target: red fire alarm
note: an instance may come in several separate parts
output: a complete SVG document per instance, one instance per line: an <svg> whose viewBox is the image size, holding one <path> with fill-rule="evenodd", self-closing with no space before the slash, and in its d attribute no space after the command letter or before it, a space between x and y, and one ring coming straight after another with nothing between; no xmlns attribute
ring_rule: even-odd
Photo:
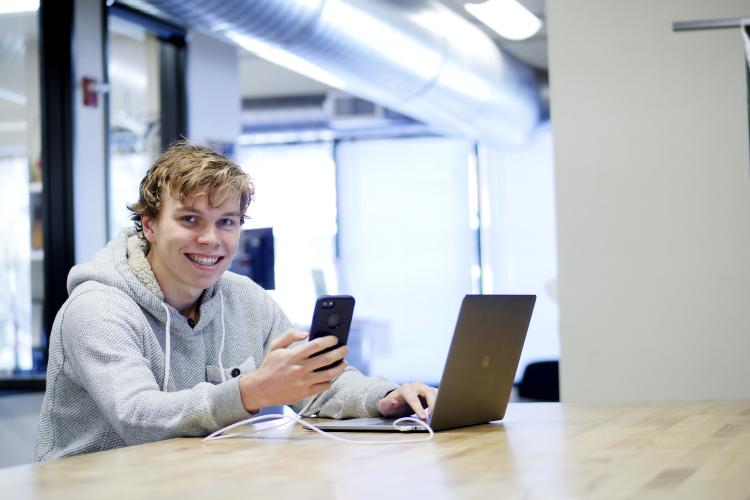
<svg viewBox="0 0 750 500"><path fill-rule="evenodd" d="M98 107L98 89L97 80L92 78L87 77L83 77L82 81L83 93L83 106Z"/></svg>

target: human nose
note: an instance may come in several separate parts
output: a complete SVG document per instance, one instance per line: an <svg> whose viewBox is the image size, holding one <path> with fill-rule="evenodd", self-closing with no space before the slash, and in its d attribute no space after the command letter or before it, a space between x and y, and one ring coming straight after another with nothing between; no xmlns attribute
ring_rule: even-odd
<svg viewBox="0 0 750 500"><path fill-rule="evenodd" d="M213 227L213 225L208 224L201 228L200 232L198 236L198 243L201 244L213 246L217 245L219 240L216 232L216 228Z"/></svg>

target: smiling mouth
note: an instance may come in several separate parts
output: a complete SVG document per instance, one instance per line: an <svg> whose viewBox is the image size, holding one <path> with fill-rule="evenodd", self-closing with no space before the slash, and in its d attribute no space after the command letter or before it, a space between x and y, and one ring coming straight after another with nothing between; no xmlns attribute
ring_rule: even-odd
<svg viewBox="0 0 750 500"><path fill-rule="evenodd" d="M218 256L210 257L187 254L186 255L190 261L199 265L206 266L212 266L216 264L225 257Z"/></svg>

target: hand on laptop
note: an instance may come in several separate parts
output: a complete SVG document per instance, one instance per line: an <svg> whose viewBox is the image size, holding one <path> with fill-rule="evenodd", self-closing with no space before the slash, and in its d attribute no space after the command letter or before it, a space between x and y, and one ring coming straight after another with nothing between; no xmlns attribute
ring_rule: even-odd
<svg viewBox="0 0 750 500"><path fill-rule="evenodd" d="M421 382L416 381L402 385L397 389L392 391L379 401L378 406L379 410L384 417L396 417L407 416L415 413L420 419L424 420L428 417L423 406L424 401L431 412L437 396L437 389L428 386Z"/></svg>

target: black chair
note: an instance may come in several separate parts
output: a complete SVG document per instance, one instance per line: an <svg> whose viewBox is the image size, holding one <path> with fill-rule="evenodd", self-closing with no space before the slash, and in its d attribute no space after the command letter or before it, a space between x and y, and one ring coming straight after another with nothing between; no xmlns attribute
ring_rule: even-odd
<svg viewBox="0 0 750 500"><path fill-rule="evenodd" d="M521 398L549 402L558 402L560 398L559 393L559 361L542 361L530 363L525 368L522 379L517 385L518 391L518 396Z"/></svg>

